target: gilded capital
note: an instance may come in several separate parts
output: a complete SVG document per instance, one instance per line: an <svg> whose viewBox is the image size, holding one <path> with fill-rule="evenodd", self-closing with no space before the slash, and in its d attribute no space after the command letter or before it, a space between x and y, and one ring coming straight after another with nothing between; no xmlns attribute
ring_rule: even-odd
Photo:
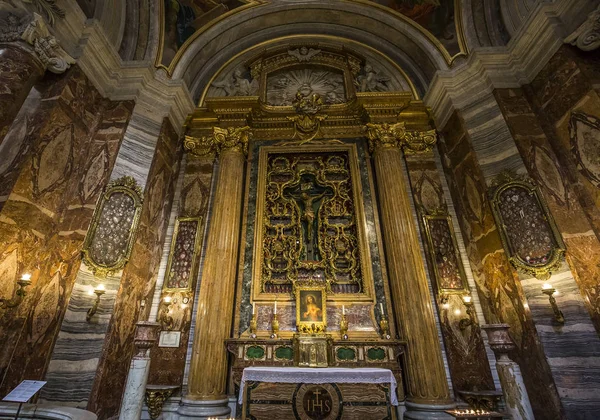
<svg viewBox="0 0 600 420"><path fill-rule="evenodd" d="M399 147L401 139L404 138L406 131L404 122L398 122L400 123L391 124L387 123L377 124L370 123L366 124L365 129L369 142L369 148L372 153L376 149L382 148Z"/></svg>
<svg viewBox="0 0 600 420"><path fill-rule="evenodd" d="M208 155L215 152L218 156L222 152L228 150L240 151L246 155L248 150L248 142L251 132L248 126L242 127L226 127L228 128L213 127L213 133L208 136L203 136L199 138L190 136L185 136L184 143L184 149L198 156Z"/></svg>
<svg viewBox="0 0 600 420"><path fill-rule="evenodd" d="M424 152L432 150L432 146L436 143L437 139L437 135L435 130L430 130L426 131L407 131L401 141L401 145L405 153L409 154L414 153Z"/></svg>

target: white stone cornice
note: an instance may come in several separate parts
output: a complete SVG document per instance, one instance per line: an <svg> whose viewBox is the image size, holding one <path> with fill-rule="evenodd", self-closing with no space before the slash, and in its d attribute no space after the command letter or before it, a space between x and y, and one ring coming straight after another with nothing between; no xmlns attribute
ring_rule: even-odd
<svg viewBox="0 0 600 420"><path fill-rule="evenodd" d="M96 20L88 20L80 41L81 54L77 62L86 75L102 95L113 100L143 100L148 106L152 106L158 119L168 116L176 129L181 132L187 115L192 112L195 106L190 93L181 79L175 81L160 77L160 71L156 69L150 61L123 62L105 35L103 30Z"/></svg>
<svg viewBox="0 0 600 420"><path fill-rule="evenodd" d="M519 87L531 83L540 71L561 46L564 38L572 29L574 22L574 15L590 6L589 0L558 0L552 3L541 3L523 26L514 36L506 47L490 47L474 49L468 59L462 64L446 71L438 71L434 77L424 98L424 102L431 107L438 127L443 127L454 110L458 110L475 103L482 97L490 94L494 89L501 88Z"/></svg>

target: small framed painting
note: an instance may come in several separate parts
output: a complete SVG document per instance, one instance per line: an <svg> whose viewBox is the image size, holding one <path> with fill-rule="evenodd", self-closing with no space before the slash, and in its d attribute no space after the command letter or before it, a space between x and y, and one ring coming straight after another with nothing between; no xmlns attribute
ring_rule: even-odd
<svg viewBox="0 0 600 420"><path fill-rule="evenodd" d="M326 290L325 286L298 286L296 289L296 312L297 328L299 332L306 333L321 333L325 331L326 327Z"/></svg>

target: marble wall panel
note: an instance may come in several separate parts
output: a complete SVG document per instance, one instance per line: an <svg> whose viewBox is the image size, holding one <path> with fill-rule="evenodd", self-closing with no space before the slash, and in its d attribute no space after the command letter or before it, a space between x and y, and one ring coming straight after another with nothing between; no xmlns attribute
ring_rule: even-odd
<svg viewBox="0 0 600 420"><path fill-rule="evenodd" d="M443 137L439 143L439 149L448 185L456 211L485 320L488 323L506 322L511 326L511 335L518 347L512 355L520 365L529 395L536 417L547 419L561 419L561 402L528 306L527 305L523 289L502 248L487 198L486 178L479 164L464 122L459 114L455 113L442 131Z"/></svg>
<svg viewBox="0 0 600 420"><path fill-rule="evenodd" d="M598 164L600 145L600 96L597 88L599 79L597 67L599 60L591 54L582 52L574 47L564 45L559 49L549 62L540 72L531 84L524 89L533 111L538 117L540 126L554 151L568 181L572 186L574 195L591 223L596 236L600 238L600 172Z"/></svg>
<svg viewBox="0 0 600 420"><path fill-rule="evenodd" d="M17 45L3 44L0 48L0 80L0 143L1 145L14 119L33 86L44 73L44 69L32 50L28 47Z"/></svg>
<svg viewBox="0 0 600 420"><path fill-rule="evenodd" d="M600 330L600 300L598 287L600 243L594 234L592 224L582 208L564 167L560 163L523 91L519 89L504 89L494 92L512 132L529 173L536 181L544 195L567 247L567 262L548 280L559 292L556 298L566 320L564 325L557 324L554 320L547 297L540 293L542 281L530 278L521 280L528 299L529 305L536 320L536 327L544 345L561 399L567 415L577 414L583 418L595 418L600 416L600 374L598 360L600 345L598 334ZM585 370L590 375L581 375Z"/></svg>
<svg viewBox="0 0 600 420"><path fill-rule="evenodd" d="M102 354L99 361L95 379L87 406L88 410L95 412L101 418L109 418L118 414L123 390L134 349L133 340L136 322L141 319L147 319L150 308L148 304L142 310L140 304L142 300L151 301L158 272L177 177L182 150L179 138L168 119L165 119L161 128L153 161L148 174L141 217L131 257L122 274L111 319L107 331Z"/></svg>
<svg viewBox="0 0 600 420"><path fill-rule="evenodd" d="M600 292L597 279L600 275L600 242L597 236L593 234L594 228L592 221L587 217L585 210L578 199L576 185L572 182L567 169L563 166L547 136L537 116L529 103L524 91L520 89L501 89L494 92L507 120L529 173L541 188L549 208L564 239L572 272L578 284L596 329L600 332Z"/></svg>
<svg viewBox="0 0 600 420"><path fill-rule="evenodd" d="M480 328L477 324L462 331L459 327L460 320L466 316L462 299L457 295L449 295L447 307L437 306L440 322L441 331L443 336L450 374L454 391L494 390L495 386ZM449 211L445 200L443 187L433 153L426 153L417 155L410 155L406 158L408 174L415 203L420 216L436 210ZM425 237L424 225L420 224L422 236ZM434 278L434 274L430 273L430 277Z"/></svg>
<svg viewBox="0 0 600 420"><path fill-rule="evenodd" d="M204 158L196 158L192 156L187 156L183 177L183 181L179 197L179 207L176 211L179 217L202 217L203 221L200 226L202 237L205 229L213 170L213 161L212 157ZM190 329L193 316L189 314L185 317L181 316L182 320L180 324L181 337L180 344L177 348L158 347L158 343L151 351L152 358L148 383L164 385L183 385L186 354L190 340ZM198 273L202 246L201 246L192 262L192 272ZM190 284L191 289L190 296L195 296L199 283L197 274ZM174 317L179 317L180 312L184 312L180 308L174 307ZM193 298L188 306L193 306Z"/></svg>
<svg viewBox="0 0 600 420"><path fill-rule="evenodd" d="M0 349L0 394L5 393L23 379L39 379L43 378L79 265L81 245L90 221L92 210L101 186L90 189L84 199L80 193L82 181L93 176L97 184L104 183L103 173L108 173L113 163L133 105L128 102L112 102L102 99L80 70L75 67L63 75L46 77L37 89L40 93L41 101L34 118L28 121L27 135L31 150L0 214L0 265L9 276L2 283L2 296L10 294L14 279L24 271L31 272L33 282L23 303L17 308L3 312L0 322L0 342L4 343ZM104 169L92 164L95 156L102 149L105 155ZM109 137L102 133L103 129L112 131Z"/></svg>

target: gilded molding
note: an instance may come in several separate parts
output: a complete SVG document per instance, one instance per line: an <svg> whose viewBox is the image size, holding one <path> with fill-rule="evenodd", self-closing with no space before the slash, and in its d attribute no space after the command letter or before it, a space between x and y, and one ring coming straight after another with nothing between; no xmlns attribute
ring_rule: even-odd
<svg viewBox="0 0 600 420"><path fill-rule="evenodd" d="M379 124L367 123L365 129L369 142L370 153L379 148L399 147L407 154L417 153L430 151L437 140L437 135L435 130L423 131L410 131L406 130L405 121L393 124L385 123Z"/></svg>
<svg viewBox="0 0 600 420"><path fill-rule="evenodd" d="M223 151L230 150L242 152L247 156L248 148L248 141L251 135L249 126L241 127L226 127L228 128L213 127L213 131L212 135L199 137L194 137L186 135L184 139L184 146L185 150L190 152L195 155L200 156L204 156L213 153L220 155Z"/></svg>

